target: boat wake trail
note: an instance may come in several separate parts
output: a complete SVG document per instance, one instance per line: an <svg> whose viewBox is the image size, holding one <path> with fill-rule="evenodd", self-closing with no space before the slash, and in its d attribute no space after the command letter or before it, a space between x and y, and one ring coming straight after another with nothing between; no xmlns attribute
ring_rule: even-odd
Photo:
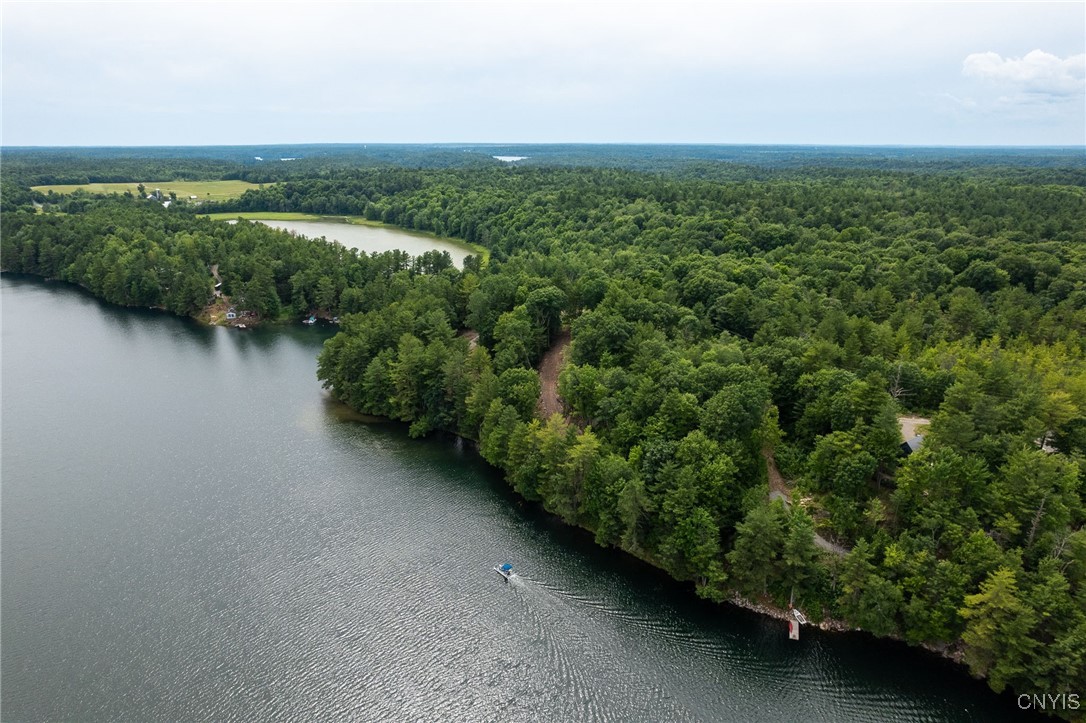
<svg viewBox="0 0 1086 723"><path fill-rule="evenodd" d="M660 634L659 621L619 612L600 601L572 593L524 575L514 575L507 580L516 593L529 624L526 637L530 645L539 647L555 679L552 684L569 691L568 703L576 708L569 712L578 720L612 720L612 711L623 709L617 702L641 698L641 709L648 719L682 720L693 718L689 710L675 699L674 694L681 681L665 681L657 675L648 676L629 660L617 658L605 652L614 649L611 640L616 622L623 626L632 624L650 633ZM699 641L676 630L669 637L688 647Z"/></svg>
<svg viewBox="0 0 1086 723"><path fill-rule="evenodd" d="M693 649L707 656L722 660L731 660L732 656L719 642L694 633L685 626L657 616L639 614L621 606L616 607L613 602L572 592L562 588L533 580L532 583L548 595L580 608L590 615L603 617L612 622L637 629L646 636L653 638L656 644L663 642L687 652Z"/></svg>

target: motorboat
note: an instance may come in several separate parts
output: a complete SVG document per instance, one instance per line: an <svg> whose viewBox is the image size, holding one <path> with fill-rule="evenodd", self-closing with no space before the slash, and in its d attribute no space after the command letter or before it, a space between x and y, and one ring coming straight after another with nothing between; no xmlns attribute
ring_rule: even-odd
<svg viewBox="0 0 1086 723"><path fill-rule="evenodd" d="M512 563L503 563L505 564L498 565L493 568L497 573L507 580L511 579L514 573L512 571Z"/></svg>

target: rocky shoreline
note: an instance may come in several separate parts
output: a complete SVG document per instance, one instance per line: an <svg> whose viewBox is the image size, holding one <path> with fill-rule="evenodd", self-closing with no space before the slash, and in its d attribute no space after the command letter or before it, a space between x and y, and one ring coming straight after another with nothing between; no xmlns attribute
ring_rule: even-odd
<svg viewBox="0 0 1086 723"><path fill-rule="evenodd" d="M793 616L788 610L769 604L752 601L742 596L738 592L734 592L727 602L737 607L751 611L767 617L784 621L792 620ZM964 651L960 643L942 644L935 644L925 642L914 646L960 665L964 665ZM835 633L864 632L862 628L854 627L842 620L826 617L819 622L810 624L822 631ZM894 635L889 636L875 636L880 638L906 642L902 637Z"/></svg>

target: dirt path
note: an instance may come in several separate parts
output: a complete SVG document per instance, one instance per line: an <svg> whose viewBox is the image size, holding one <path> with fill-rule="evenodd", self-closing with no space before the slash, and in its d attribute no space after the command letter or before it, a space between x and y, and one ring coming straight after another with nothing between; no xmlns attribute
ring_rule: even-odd
<svg viewBox="0 0 1086 723"><path fill-rule="evenodd" d="M458 335L468 340L469 352L475 349L478 343L479 333L472 329L466 329Z"/></svg>
<svg viewBox="0 0 1086 723"><path fill-rule="evenodd" d="M849 555L850 550L823 537L817 533L814 533L813 541L816 546L824 550L842 557Z"/></svg>
<svg viewBox="0 0 1086 723"><path fill-rule="evenodd" d="M771 450L764 447L762 453L767 465L767 470L771 499L782 498L786 504L790 504L790 490L776 464L774 456Z"/></svg>
<svg viewBox="0 0 1086 723"><path fill-rule="evenodd" d="M214 263L211 267L211 272L215 280L216 284L214 291L214 297L221 297L222 294L220 286L222 282L218 272L219 265Z"/></svg>
<svg viewBox="0 0 1086 723"><path fill-rule="evenodd" d="M791 490L788 483L778 469L771 449L765 448L762 453L767 465L767 473L770 491L769 500L781 499L786 507L791 507ZM813 536L814 545L824 550L843 557L849 553L848 549L823 537L816 532Z"/></svg>
<svg viewBox="0 0 1086 723"><path fill-rule="evenodd" d="M546 419L556 413L563 413L557 390L558 376L565 358L566 351L571 341L570 332L566 330L561 332L550 349L544 355L538 369L540 378L541 392L539 401L537 405L537 412L541 418Z"/></svg>
<svg viewBox="0 0 1086 723"><path fill-rule="evenodd" d="M924 434L931 420L925 418L904 416L898 418L903 441L907 441L920 434Z"/></svg>

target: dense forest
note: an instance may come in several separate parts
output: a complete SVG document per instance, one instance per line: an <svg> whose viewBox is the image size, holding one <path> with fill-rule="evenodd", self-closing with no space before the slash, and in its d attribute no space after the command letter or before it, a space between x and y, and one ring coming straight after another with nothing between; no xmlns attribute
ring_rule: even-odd
<svg viewBox="0 0 1086 723"><path fill-rule="evenodd" d="M1086 170L1081 160L1063 165L1027 159L947 167L936 159L902 170L833 164L752 171L695 163L650 171L576 165L340 168L310 177L290 176L213 209L348 214L479 243L491 251L489 264L471 257L459 271L445 255L361 254L243 222L231 226L136 198L74 196L54 213L35 213L27 187L43 175L29 165L4 181L0 255L4 269L71 281L110 301L197 316L212 296L211 265L218 264L226 290L266 316L288 318L317 308L341 317L341 329L320 354L319 377L335 396L357 410L405 421L413 436L443 429L473 440L522 496L594 534L597 541L651 561L713 601L740 595L890 636L957 654L995 689L1034 693L1081 692L1086 674L1086 261ZM541 419L539 360L568 334L571 340L557 384L565 412ZM905 413L931 417L919 450L904 455L897 418Z"/></svg>

